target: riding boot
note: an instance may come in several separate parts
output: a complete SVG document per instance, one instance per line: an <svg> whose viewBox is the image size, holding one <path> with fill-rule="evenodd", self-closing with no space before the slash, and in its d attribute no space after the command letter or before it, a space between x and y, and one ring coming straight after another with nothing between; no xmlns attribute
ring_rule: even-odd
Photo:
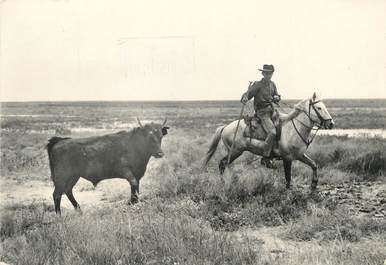
<svg viewBox="0 0 386 265"><path fill-rule="evenodd" d="M269 133L266 138L265 143L263 154L264 157L270 157L273 146L276 136L274 133Z"/></svg>

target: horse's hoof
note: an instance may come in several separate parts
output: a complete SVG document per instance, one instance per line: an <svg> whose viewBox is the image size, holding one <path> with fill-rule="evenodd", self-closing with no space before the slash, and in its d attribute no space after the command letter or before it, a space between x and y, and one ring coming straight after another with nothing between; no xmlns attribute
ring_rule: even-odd
<svg viewBox="0 0 386 265"><path fill-rule="evenodd" d="M270 169L275 169L276 167L271 159L267 158L264 158L264 156L261 160L261 165L263 165Z"/></svg>

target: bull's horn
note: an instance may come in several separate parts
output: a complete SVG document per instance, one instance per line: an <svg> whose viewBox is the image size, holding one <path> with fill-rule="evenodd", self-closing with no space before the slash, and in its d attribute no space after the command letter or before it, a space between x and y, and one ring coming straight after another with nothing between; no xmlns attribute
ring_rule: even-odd
<svg viewBox="0 0 386 265"><path fill-rule="evenodd" d="M166 124L167 120L166 117L162 125L163 126Z"/></svg>
<svg viewBox="0 0 386 265"><path fill-rule="evenodd" d="M136 117L137 121L141 128L143 128L143 126L139 118L137 116L137 119Z"/></svg>

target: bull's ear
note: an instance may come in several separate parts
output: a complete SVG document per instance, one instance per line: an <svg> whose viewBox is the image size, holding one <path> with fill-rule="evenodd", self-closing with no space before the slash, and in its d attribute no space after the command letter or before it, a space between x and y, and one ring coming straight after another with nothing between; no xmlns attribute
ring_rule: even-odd
<svg viewBox="0 0 386 265"><path fill-rule="evenodd" d="M163 136L167 135L168 133L168 131L166 131L170 128L168 127L162 127L162 132Z"/></svg>
<svg viewBox="0 0 386 265"><path fill-rule="evenodd" d="M143 126L139 118L138 117L136 118L138 123L141 128L143 128Z"/></svg>

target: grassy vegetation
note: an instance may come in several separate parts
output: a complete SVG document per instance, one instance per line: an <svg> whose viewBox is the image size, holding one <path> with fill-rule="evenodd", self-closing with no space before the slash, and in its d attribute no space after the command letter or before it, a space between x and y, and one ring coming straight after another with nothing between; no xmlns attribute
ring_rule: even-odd
<svg viewBox="0 0 386 265"><path fill-rule="evenodd" d="M251 264L259 259L257 250L253 251L247 246L237 244L228 235L215 232L206 225L186 215L177 214L160 203L154 201L148 204L130 208L121 205L116 208L99 209L80 216L76 215L60 219L50 215L46 224L38 228L22 227L22 233L16 237L3 239L3 249L0 255L3 260L10 261L15 264ZM30 214L36 214L36 212L26 210Z"/></svg>
<svg viewBox="0 0 386 265"><path fill-rule="evenodd" d="M288 225L286 233L287 237L296 240L316 240L320 241L341 240L346 240L351 242L355 242L366 236L374 237L379 236L386 240L386 224L385 220L379 220L366 217L353 217L351 212L347 209L343 207L336 209L330 209L316 205L312 205L310 208L310 213L304 215L293 223Z"/></svg>
<svg viewBox="0 0 386 265"><path fill-rule="evenodd" d="M311 215L304 213L297 222L285 224L286 232L283 237L298 240L313 240L307 244L303 243L284 256L265 252L260 244L247 236L237 237L223 230L216 231L210 222L200 216L200 204L190 200L176 197L171 200L165 200L157 198L150 199L133 207L117 204L113 207L99 208L88 211L81 215L75 212L71 212L60 218L55 216L52 209L41 204L25 206L17 205L7 208L7 213L1 217L1 237L0 260L16 264L359 264L382 264L384 258L385 222L368 219L357 219L339 212L333 211L313 205Z"/></svg>
<svg viewBox="0 0 386 265"><path fill-rule="evenodd" d="M61 218L55 216L51 203L10 204L1 208L0 233L0 260L14 264L351 264L381 264L385 258L386 220L353 215L350 208L325 199L322 195L309 195L311 170L300 163L295 163L293 170L294 189L288 192L284 186L284 172L280 165L276 171L261 168L258 161L252 154L245 154L237 160L221 179L216 165L225 153L220 147L206 171L201 171L200 166L215 127L233 119L239 105L234 103L224 106L207 102L199 108L191 102L183 109L180 104L157 105L148 110L146 104L128 105L122 102L114 105L93 103L86 106L76 102L70 109L66 103L53 105L47 109L47 103L33 103L25 109L31 114L48 114L53 116L37 117L9 117L2 119L1 152L1 180L15 180L22 184L32 180L50 182L45 143L54 134L77 137L88 135L70 130L77 127L107 128L116 121L132 124L135 116L161 120L168 115L171 130L162 145L166 158L152 161L145 177L150 180L151 188L138 205L128 206L120 202L88 209L81 215L72 210L65 212ZM334 184L357 181L385 181L386 169L386 141L382 139L357 139L345 137L319 136L310 147L309 152L319 166L320 183ZM294 250L284 249L284 254L271 253L257 240L248 236L236 236L241 227L258 231L263 227L284 230L279 236L282 241L297 245ZM9 103L6 114L20 114L20 106ZM345 111L351 111L352 105L347 105ZM86 118L80 118L80 113L87 114Z"/></svg>

